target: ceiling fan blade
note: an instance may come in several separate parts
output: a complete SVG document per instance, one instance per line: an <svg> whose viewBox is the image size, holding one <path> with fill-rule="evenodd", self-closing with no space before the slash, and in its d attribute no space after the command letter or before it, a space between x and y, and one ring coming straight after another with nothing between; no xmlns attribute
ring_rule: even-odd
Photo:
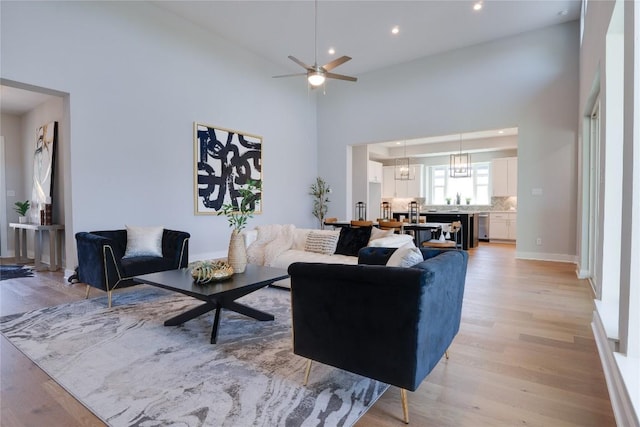
<svg viewBox="0 0 640 427"><path fill-rule="evenodd" d="M293 73L295 74L290 74L282 75L272 76L272 78L282 78L286 77L301 76L305 76L308 74L306 73Z"/></svg>
<svg viewBox="0 0 640 427"><path fill-rule="evenodd" d="M341 57L336 59L328 63L322 67L325 71L329 71L346 62L352 59L351 57L347 56L343 56Z"/></svg>
<svg viewBox="0 0 640 427"><path fill-rule="evenodd" d="M331 73L327 73L324 75L328 78L331 78L336 79L349 81L356 82L358 78L349 76L339 74Z"/></svg>
<svg viewBox="0 0 640 427"><path fill-rule="evenodd" d="M293 56L289 55L288 58L296 63L302 67L308 70L313 70L313 67L310 66L301 61Z"/></svg>

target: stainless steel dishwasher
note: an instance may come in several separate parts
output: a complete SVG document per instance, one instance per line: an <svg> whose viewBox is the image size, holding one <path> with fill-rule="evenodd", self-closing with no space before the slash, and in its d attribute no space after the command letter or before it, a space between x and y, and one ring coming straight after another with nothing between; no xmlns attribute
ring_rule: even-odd
<svg viewBox="0 0 640 427"><path fill-rule="evenodd" d="M485 212L478 213L478 240L483 241L489 241L489 213Z"/></svg>

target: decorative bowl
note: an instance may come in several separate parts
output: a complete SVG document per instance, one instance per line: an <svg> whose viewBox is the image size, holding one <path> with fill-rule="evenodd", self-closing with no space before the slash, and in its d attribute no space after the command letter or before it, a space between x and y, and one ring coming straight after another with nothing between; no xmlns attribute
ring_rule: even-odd
<svg viewBox="0 0 640 427"><path fill-rule="evenodd" d="M226 261L200 261L190 264L191 274L195 283L200 284L207 284L207 283L225 280L231 277L234 273L233 269Z"/></svg>

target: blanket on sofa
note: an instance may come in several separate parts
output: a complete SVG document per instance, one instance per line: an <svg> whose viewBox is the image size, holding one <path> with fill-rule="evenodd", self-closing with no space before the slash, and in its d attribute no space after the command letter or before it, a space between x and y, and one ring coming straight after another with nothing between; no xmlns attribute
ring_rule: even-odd
<svg viewBox="0 0 640 427"><path fill-rule="evenodd" d="M262 265L271 266L274 260L280 255L292 247L294 240L294 234L295 226L291 224L279 225L281 224L270 224L256 227L257 233L257 239L247 249L247 258L249 263Z"/></svg>

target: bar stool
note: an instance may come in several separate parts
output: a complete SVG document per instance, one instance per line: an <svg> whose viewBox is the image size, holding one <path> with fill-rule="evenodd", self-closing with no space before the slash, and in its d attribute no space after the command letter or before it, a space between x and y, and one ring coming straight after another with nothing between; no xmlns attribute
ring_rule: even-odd
<svg viewBox="0 0 640 427"><path fill-rule="evenodd" d="M453 239L454 240L447 240L433 239L426 241L422 242L422 247L441 248L461 248L462 245L458 243L458 235L461 228L461 221L455 221L450 224L449 228L449 232ZM442 233L446 232L443 228Z"/></svg>

